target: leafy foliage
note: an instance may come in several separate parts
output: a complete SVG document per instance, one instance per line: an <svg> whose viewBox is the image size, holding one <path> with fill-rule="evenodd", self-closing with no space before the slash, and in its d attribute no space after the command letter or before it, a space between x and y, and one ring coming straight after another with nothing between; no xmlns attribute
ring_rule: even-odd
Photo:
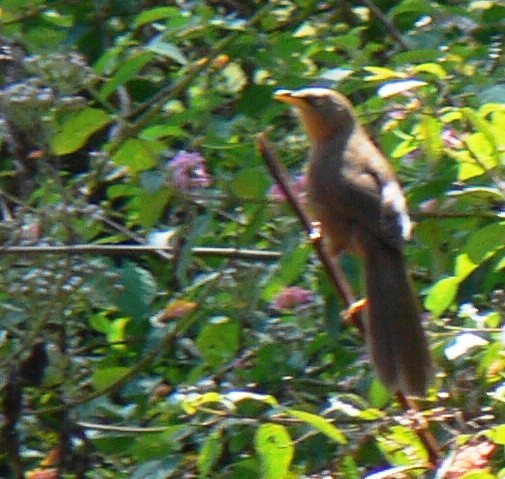
<svg viewBox="0 0 505 479"><path fill-rule="evenodd" d="M354 101L361 119L392 161L405 190L416 225L415 238L405 252L429 318L426 322L439 374L421 409L433 436L441 445L440 477L502 477L503 440L505 277L505 182L505 100L503 38L505 7L497 1L232 2L83 1L4 0L0 9L1 63L0 116L1 295L0 376L3 413L0 471L1 477L152 478L181 477L271 478L337 477L356 478L368 474L429 474L432 458L412 419L374 377L359 333L338 319L341 308L296 219L275 191L255 144L258 132L267 131L294 176L303 173L306 142L291 114L271 99L275 88L322 84L337 88ZM343 265L357 291L361 291L360 269L354 258L346 258ZM290 287L289 302L277 300Z"/></svg>

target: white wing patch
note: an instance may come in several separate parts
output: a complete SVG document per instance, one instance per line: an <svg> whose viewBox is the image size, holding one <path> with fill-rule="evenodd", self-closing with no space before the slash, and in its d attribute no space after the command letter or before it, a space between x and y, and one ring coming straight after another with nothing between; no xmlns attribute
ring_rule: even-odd
<svg viewBox="0 0 505 479"><path fill-rule="evenodd" d="M394 211L398 213L400 226L401 227L402 237L406 240L410 239L412 226L407 210L405 198L398 183L394 182L387 182L382 189L382 202L385 206L389 207Z"/></svg>

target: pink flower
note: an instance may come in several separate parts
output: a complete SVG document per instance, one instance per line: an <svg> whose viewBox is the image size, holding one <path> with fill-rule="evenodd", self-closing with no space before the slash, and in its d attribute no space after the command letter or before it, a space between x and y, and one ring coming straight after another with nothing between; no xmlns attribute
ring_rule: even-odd
<svg viewBox="0 0 505 479"><path fill-rule="evenodd" d="M463 147L463 143L456 135L454 130L450 129L445 129L442 133L442 139L446 146L453 148L461 148Z"/></svg>
<svg viewBox="0 0 505 479"><path fill-rule="evenodd" d="M300 304L307 303L313 300L314 297L312 291L299 287L295 286L293 287L287 287L277 296L275 300L271 305L272 308L276 310L289 309L294 307Z"/></svg>
<svg viewBox="0 0 505 479"><path fill-rule="evenodd" d="M180 151L173 159L169 161L168 166L174 172L172 177L174 185L181 191L186 191L193 188L203 188L209 186L211 182L211 178L206 169L205 160L199 153L189 153L185 151Z"/></svg>
<svg viewBox="0 0 505 479"><path fill-rule="evenodd" d="M301 203L306 203L306 193L307 183L305 175L296 176L292 185L293 190L297 197ZM269 190L268 194L274 201L279 202L285 202L287 199L285 194L282 188L279 184L275 184Z"/></svg>
<svg viewBox="0 0 505 479"><path fill-rule="evenodd" d="M458 479L462 477L467 473L471 471L481 471L486 469L489 463L490 456L494 453L496 446L492 443L488 441L483 441L479 443L462 446L461 448L456 454L450 466L446 472L445 477L448 479Z"/></svg>

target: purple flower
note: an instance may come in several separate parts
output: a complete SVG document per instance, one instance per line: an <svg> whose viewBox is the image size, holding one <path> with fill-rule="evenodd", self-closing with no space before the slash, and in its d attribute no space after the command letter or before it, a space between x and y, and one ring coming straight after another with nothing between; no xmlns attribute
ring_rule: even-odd
<svg viewBox="0 0 505 479"><path fill-rule="evenodd" d="M274 301L271 305L272 308L276 310L289 309L294 307L300 304L307 303L314 299L313 293L309 290L300 287L294 286L292 287L288 287L281 291Z"/></svg>
<svg viewBox="0 0 505 479"><path fill-rule="evenodd" d="M199 153L189 153L185 151L180 151L173 159L169 161L168 166L172 170L173 174L172 178L175 185L180 191L187 191L193 188L203 188L209 186L211 182L211 178L206 169L205 160Z"/></svg>

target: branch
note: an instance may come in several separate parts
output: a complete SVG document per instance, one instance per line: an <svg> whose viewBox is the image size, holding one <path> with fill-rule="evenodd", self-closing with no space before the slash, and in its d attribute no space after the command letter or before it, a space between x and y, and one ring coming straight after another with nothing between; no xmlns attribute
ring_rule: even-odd
<svg viewBox="0 0 505 479"><path fill-rule="evenodd" d="M260 133L258 140L258 148L268 167L272 176L283 190L288 200L306 231L309 238L313 233L313 225L312 221L303 207L299 203L297 196L292 187L292 180L289 174L280 163L275 152L269 143L264 133ZM348 307L356 303L355 298L349 283L339 264L334 260L322 243L320 238L313 243L320 260L323 265L343 302Z"/></svg>
<svg viewBox="0 0 505 479"><path fill-rule="evenodd" d="M75 244L77 245L53 246L8 246L0 247L0 255L13 255L17 254L28 255L58 254L77 255L82 255L91 253L109 255L122 255L126 254L135 255L147 253L155 254L164 253L168 259L172 258L176 248L169 246L163 247L147 245L115 245ZM276 261L282 257L282 253L270 250L259 250L232 248L208 247L193 247L192 252L195 256L206 257L204 256L222 257L247 260L252 261Z"/></svg>
<svg viewBox="0 0 505 479"><path fill-rule="evenodd" d="M404 39L400 31L396 27L377 6L373 1L369 0L363 0L363 3L369 8L372 13L384 26L389 33L399 44L402 50L409 51L410 47ZM353 3L362 3L353 0Z"/></svg>

